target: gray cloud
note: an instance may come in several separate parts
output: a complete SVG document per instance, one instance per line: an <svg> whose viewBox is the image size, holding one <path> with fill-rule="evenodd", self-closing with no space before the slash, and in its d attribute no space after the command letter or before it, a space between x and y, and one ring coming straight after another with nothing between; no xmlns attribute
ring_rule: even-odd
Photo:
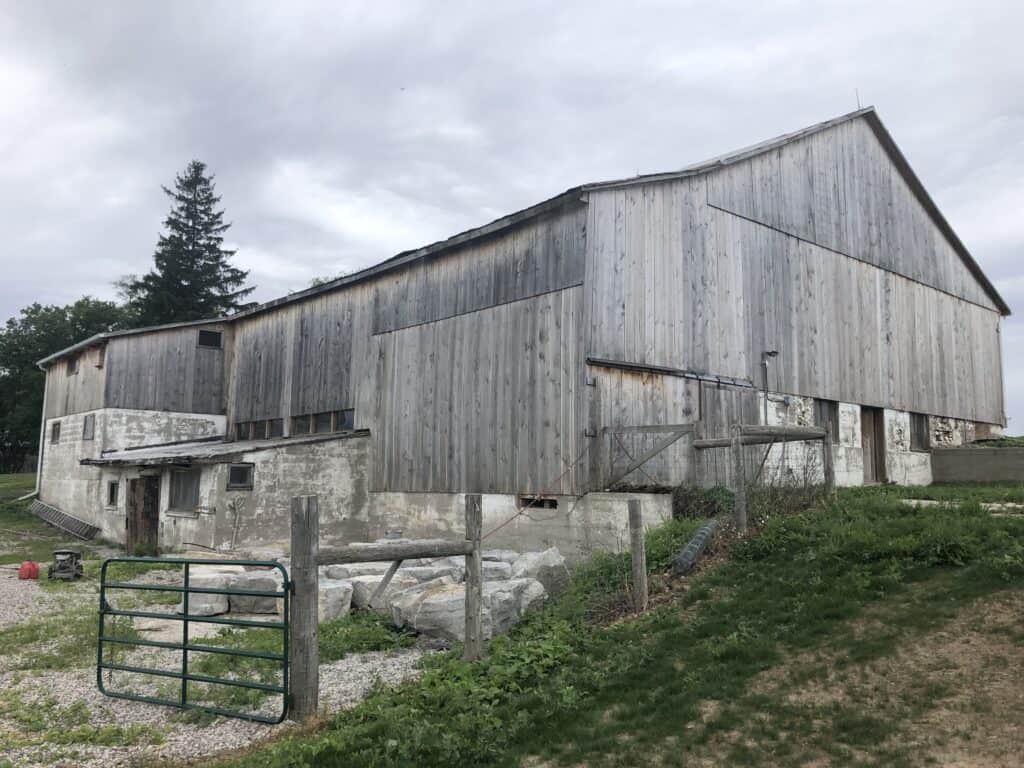
<svg viewBox="0 0 1024 768"><path fill-rule="evenodd" d="M928 2L801 3L457 3L9 2L0 7L0 223L3 233L0 317L35 300L64 303L86 292L108 297L118 275L146 270L167 204L160 190L192 156L205 160L216 173L239 254L263 300L306 285L311 277L358 268L531 204L579 183L677 167L851 110L858 90L862 104L873 103L954 227L1015 309L1024 307L1024 216L1024 58L1018 41L1024 10L1019 4ZM1024 322L1013 316L1003 328L1008 407L1014 430L1024 426Z"/></svg>

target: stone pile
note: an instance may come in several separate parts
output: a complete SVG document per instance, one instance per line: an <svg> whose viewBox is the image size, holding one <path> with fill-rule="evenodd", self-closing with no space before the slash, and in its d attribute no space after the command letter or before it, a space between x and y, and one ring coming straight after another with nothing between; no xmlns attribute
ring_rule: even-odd
<svg viewBox="0 0 1024 768"><path fill-rule="evenodd" d="M464 640L465 576L464 557L404 561L376 605L369 605L391 563L377 562L320 567L318 611L320 623L342 618L353 608L376 610L390 617L395 626L446 641ZM568 566L556 547L540 552L519 553L509 550L486 550L482 553L484 582L482 591L483 631L485 639L506 633L530 610L540 606L549 596L565 589L569 576ZM190 576L190 584L217 589L237 589L257 591L275 591L281 588L281 574L275 569L247 570L240 566L195 566ZM263 597L192 593L189 599L189 614L211 616L230 612L244 614L274 614L283 611L283 599Z"/></svg>

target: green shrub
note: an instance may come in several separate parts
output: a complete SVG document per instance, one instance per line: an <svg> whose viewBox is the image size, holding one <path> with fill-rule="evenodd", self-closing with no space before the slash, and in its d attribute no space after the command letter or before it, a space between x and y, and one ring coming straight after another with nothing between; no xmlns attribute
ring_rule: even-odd
<svg viewBox="0 0 1024 768"><path fill-rule="evenodd" d="M706 489L690 485L681 485L672 490L672 515L674 519L706 519L731 513L734 502L733 492L727 488L719 486Z"/></svg>

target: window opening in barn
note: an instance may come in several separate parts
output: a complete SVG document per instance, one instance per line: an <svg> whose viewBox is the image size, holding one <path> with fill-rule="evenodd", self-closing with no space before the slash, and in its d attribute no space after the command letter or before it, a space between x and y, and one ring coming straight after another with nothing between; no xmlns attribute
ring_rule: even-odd
<svg viewBox="0 0 1024 768"><path fill-rule="evenodd" d="M535 509L546 509L557 510L558 506L558 502L556 498L536 496L519 496L518 501L518 505L520 509L524 509L528 508Z"/></svg>
<svg viewBox="0 0 1024 768"><path fill-rule="evenodd" d="M51 429L50 442L54 444L59 443L60 439L61 429L61 422L57 421L51 425Z"/></svg>
<svg viewBox="0 0 1024 768"><path fill-rule="evenodd" d="M290 434L294 436L306 435L310 433L310 416L299 416L297 417L293 417L292 421Z"/></svg>
<svg viewBox="0 0 1024 768"><path fill-rule="evenodd" d="M171 475L170 494L170 508L174 510L193 512L199 505L199 491L200 469L188 469L186 470L173 470Z"/></svg>
<svg viewBox="0 0 1024 768"><path fill-rule="evenodd" d="M108 481L107 486L106 507L117 507L118 504L119 490L120 485L118 480Z"/></svg>
<svg viewBox="0 0 1024 768"><path fill-rule="evenodd" d="M325 412L323 413L318 413L313 416L313 432L319 434L332 432L332 412Z"/></svg>
<svg viewBox="0 0 1024 768"><path fill-rule="evenodd" d="M222 345L222 333L218 331L202 330L198 330L198 347L220 349Z"/></svg>
<svg viewBox="0 0 1024 768"><path fill-rule="evenodd" d="M283 437L284 423L284 419L272 419L268 421L268 436L271 438L278 438Z"/></svg>
<svg viewBox="0 0 1024 768"><path fill-rule="evenodd" d="M95 414L87 414L83 419L83 424L82 441L90 441L94 439L95 427Z"/></svg>
<svg viewBox="0 0 1024 768"><path fill-rule="evenodd" d="M79 357L77 354L69 357L66 362L66 375L70 376L78 374L79 362Z"/></svg>
<svg viewBox="0 0 1024 768"><path fill-rule="evenodd" d="M348 431L354 429L354 409L343 409L335 413L335 431Z"/></svg>
<svg viewBox="0 0 1024 768"><path fill-rule="evenodd" d="M930 451L931 445L929 423L929 419L927 415L919 413L910 413L910 446L912 451Z"/></svg>
<svg viewBox="0 0 1024 768"><path fill-rule="evenodd" d="M254 465L250 463L241 463L239 464L231 464L229 468L228 482L227 486L228 490L252 490L253 486L254 472Z"/></svg>
<svg viewBox="0 0 1024 768"><path fill-rule="evenodd" d="M815 421L818 426L823 428L827 426L831 427L831 439L833 443L839 444L839 405L837 401L819 399L815 399Z"/></svg>

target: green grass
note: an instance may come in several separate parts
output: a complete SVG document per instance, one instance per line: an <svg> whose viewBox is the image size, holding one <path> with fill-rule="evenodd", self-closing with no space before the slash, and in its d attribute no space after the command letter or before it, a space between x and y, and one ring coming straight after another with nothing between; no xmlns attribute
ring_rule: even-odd
<svg viewBox="0 0 1024 768"><path fill-rule="evenodd" d="M312 735L291 736L219 765L276 768L307 766L519 766L530 756L550 766L685 765L695 754L709 754L716 765L800 765L817 758L850 765L911 765L917 757L902 737L904 726L946 694L941 684L927 677L890 692L882 704L866 697L803 706L764 691L758 680L777 672L787 687L847 674L851 683L898 647L943 624L980 598L1024 587L1024 520L992 517L970 503L964 507L920 510L900 505L896 494L843 492L826 509L772 517L759 533L734 545L728 561L687 581L687 589L655 596L657 607L639 619L597 625L624 602L628 585L622 557L601 556L579 571L566 595L491 645L485 661L465 665L453 653L434 658L420 680L397 691L380 691L352 711L337 715ZM649 565L659 571L695 525L675 522L649 537Z"/></svg>

